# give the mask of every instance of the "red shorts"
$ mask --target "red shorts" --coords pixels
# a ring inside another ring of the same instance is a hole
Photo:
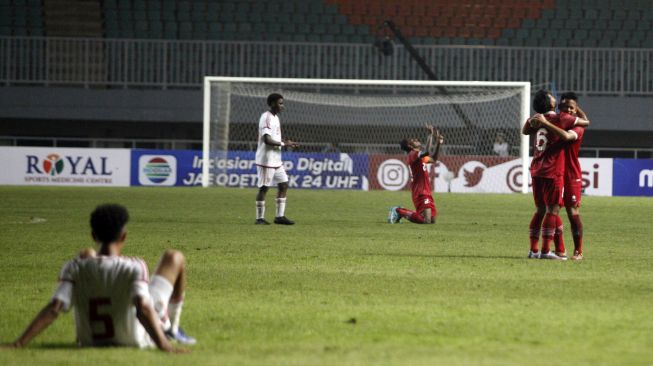
[[[576,183],[567,184],[564,186],[563,203],[565,207],[580,207],[582,186],[581,181]]]
[[[416,209],[416,212],[422,214],[423,211],[430,208],[431,210],[431,217],[437,216],[437,212],[432,195],[421,195],[412,199]]]
[[[546,206],[559,205],[562,200],[563,186],[563,181],[562,177],[556,178],[552,178],[532,177],[532,186],[534,199],[536,207]]]

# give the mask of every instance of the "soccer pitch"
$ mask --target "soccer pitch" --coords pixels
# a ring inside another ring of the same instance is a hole
[[[653,273],[651,243],[652,198],[584,197],[581,211],[585,228],[584,262],[528,260],[528,223],[534,210],[531,195],[435,194],[439,215],[437,225],[386,224],[387,209],[396,204],[411,207],[410,192],[289,190],[287,216],[298,223],[294,226],[254,226],[254,189],[132,188],[72,188],[0,187],[0,237],[2,285],[0,289],[0,344],[13,341],[52,295],[61,264],[91,243],[88,214],[98,203],[117,202],[130,208],[129,237],[122,254],[143,257],[153,269],[163,248],[181,249],[188,257],[189,285],[181,326],[199,341],[188,355],[166,355],[157,351],[116,348],[79,350],[74,345],[73,313],[64,314],[24,350],[0,349],[0,365],[78,364],[293,365],[559,365],[650,365],[653,359]],[[273,219],[275,189],[268,194],[266,218]],[[568,254],[573,248],[567,217],[563,217]]]

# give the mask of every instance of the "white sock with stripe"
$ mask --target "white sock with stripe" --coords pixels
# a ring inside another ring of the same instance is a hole
[[[183,300],[175,303],[171,302],[168,305],[168,313],[170,320],[173,333],[177,334],[179,327],[180,323],[180,319],[183,305]]]
[[[284,198],[277,198],[276,201],[276,217],[281,217],[285,215],[286,200],[285,196]]]
[[[256,201],[256,219],[264,219],[265,211],[265,201]]]

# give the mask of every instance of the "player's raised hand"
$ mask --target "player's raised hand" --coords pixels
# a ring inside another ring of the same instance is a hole
[[[427,130],[428,130],[431,135],[435,135],[435,132],[436,130],[434,126],[426,124],[425,126]]]
[[[437,129],[435,129],[435,137],[438,144],[440,144],[444,143],[444,135],[440,133],[441,132]]]

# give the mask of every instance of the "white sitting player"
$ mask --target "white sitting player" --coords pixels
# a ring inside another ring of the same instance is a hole
[[[74,306],[77,341],[80,346],[130,346],[142,348],[155,346],[164,351],[173,352],[186,350],[173,348],[168,339],[187,345],[196,343],[194,339],[185,335],[179,324],[186,284],[185,259],[181,252],[172,250],[164,251],[153,277],[149,281],[147,265],[142,259],[120,255],[127,237],[126,226],[129,216],[125,207],[113,204],[97,206],[91,215],[92,237],[99,246],[99,255],[92,249],[83,250],[78,257],[67,262],[61,270],[60,283],[51,301],[44,307],[19,338],[13,343],[13,347],[23,347],[53,322],[62,310],[67,311]]]
[[[284,109],[284,102],[282,94],[273,93],[268,96],[267,103],[270,109],[262,114],[259,121],[258,134],[258,144],[255,158],[259,190],[256,197],[256,225],[266,225],[270,224],[265,219],[265,197],[269,187],[277,185],[278,189],[276,201],[276,211],[274,223],[284,225],[294,225],[293,221],[285,217],[286,198],[289,180],[282,161],[281,154],[282,147],[289,146],[296,148],[299,144],[290,140],[282,140],[280,121],[278,116]]]

